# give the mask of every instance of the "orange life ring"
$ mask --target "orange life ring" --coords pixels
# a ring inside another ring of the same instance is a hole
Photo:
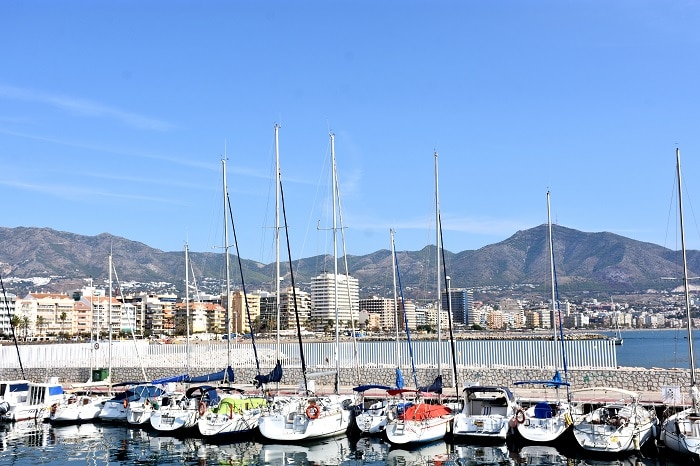
[[[524,412],[523,409],[518,409],[516,412],[515,416],[515,420],[520,424],[524,423],[526,417]]]
[[[305,411],[306,415],[309,419],[316,419],[318,418],[320,414],[320,410],[318,406],[314,404],[309,404]]]
[[[124,398],[123,402],[123,406],[124,408],[128,408],[129,404],[129,402],[127,398]]]
[[[207,407],[205,402],[200,402],[198,406],[198,412],[200,416],[204,416],[206,412]]]

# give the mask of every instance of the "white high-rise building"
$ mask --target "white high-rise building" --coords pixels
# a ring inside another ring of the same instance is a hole
[[[335,275],[331,273],[324,273],[311,279],[311,298],[312,304],[311,319],[316,331],[322,331],[329,321],[332,321],[334,327],[336,315],[335,311],[336,289],[337,287],[338,319],[340,328],[347,328],[349,321],[357,321],[359,317],[359,281],[351,276],[341,275]]]

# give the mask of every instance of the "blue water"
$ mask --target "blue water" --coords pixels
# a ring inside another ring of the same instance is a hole
[[[623,345],[617,347],[617,362],[619,366],[628,367],[661,368],[676,368],[689,369],[687,329],[660,329],[658,330],[625,330],[621,332],[623,339]],[[694,347],[697,347],[695,352],[700,349],[700,332],[694,330]],[[697,366],[698,358],[696,353],[695,358]],[[610,331],[607,335],[614,335]]]
[[[666,458],[655,450],[616,459],[587,458],[579,452],[566,453],[551,447],[536,446],[484,445],[465,443],[436,442],[419,448],[407,449],[393,448],[380,439],[340,437],[301,445],[284,445],[267,443],[254,437],[238,441],[225,441],[218,443],[209,443],[201,438],[184,436],[176,437],[158,435],[152,431],[97,423],[61,427],[27,422],[0,426],[0,465],[35,466],[40,464],[55,466],[68,464],[109,465],[248,465],[292,466],[297,465],[370,465],[374,466],[449,465],[467,466],[488,465],[550,465],[649,466],[653,465],[680,466],[688,462],[680,459],[674,460]]]

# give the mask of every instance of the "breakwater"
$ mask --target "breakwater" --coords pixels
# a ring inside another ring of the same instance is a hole
[[[689,371],[680,369],[649,369],[620,367],[615,369],[577,369],[568,371],[568,378],[572,386],[577,389],[604,386],[643,392],[657,393],[659,397],[663,386],[675,386],[686,387],[690,385]],[[457,380],[461,386],[468,383],[475,383],[487,385],[499,385],[513,387],[516,381],[527,380],[547,380],[552,378],[553,369],[483,368],[468,368],[458,367]],[[347,367],[340,370],[340,385],[346,387],[350,387],[360,384],[372,383],[395,386],[395,368],[382,367],[362,368],[356,369]],[[49,377],[57,377],[67,387],[72,383],[80,383],[92,380],[94,370],[90,368],[58,367],[36,367],[23,370],[25,378],[35,381],[42,381]],[[144,380],[142,369],[138,367],[118,367],[112,369],[112,383]],[[297,386],[302,379],[302,373],[299,367],[284,368],[284,375],[281,383],[290,386]],[[437,367],[421,367],[416,370],[416,377],[419,385],[428,385],[437,375]],[[257,373],[254,368],[236,368],[235,373],[235,383],[244,385],[251,382]],[[173,367],[150,367],[146,374],[149,380],[178,374]],[[0,379],[8,380],[23,378],[19,368],[0,369]],[[313,379],[317,387],[333,387],[333,376],[327,374]],[[450,368],[442,367],[443,382],[445,387],[453,386],[454,379]],[[199,367],[189,373],[193,376],[219,371],[221,367]],[[407,387],[414,386],[413,377],[408,367],[402,369]],[[260,369],[264,374],[272,368]]]

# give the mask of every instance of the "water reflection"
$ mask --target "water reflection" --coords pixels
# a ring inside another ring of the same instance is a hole
[[[351,438],[341,437],[299,445],[267,443],[254,437],[239,441],[221,440],[215,442],[198,437],[161,435],[153,431],[99,423],[53,427],[48,424],[25,421],[20,423],[0,425],[0,464],[11,464],[19,466],[61,465],[73,460],[78,464],[103,465],[217,465],[302,466],[306,465],[379,466],[523,466],[527,465],[558,466],[679,466],[686,463],[670,459],[635,455],[624,458],[602,459],[581,457],[577,454],[565,453],[553,447],[535,446],[478,445],[474,444],[437,442],[415,448],[393,448],[380,438]]]

